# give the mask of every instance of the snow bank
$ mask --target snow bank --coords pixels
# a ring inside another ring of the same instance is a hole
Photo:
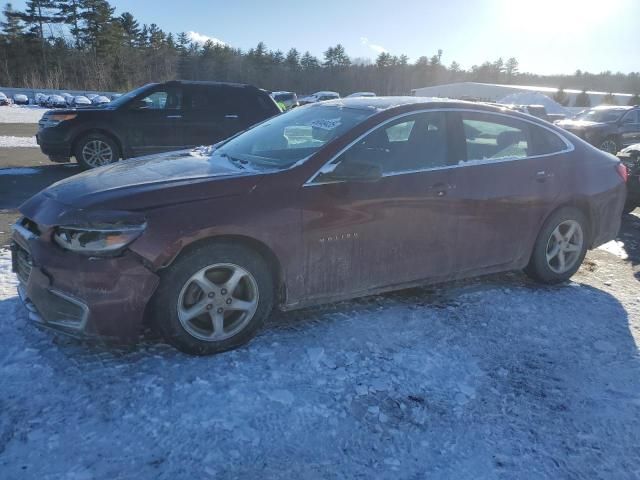
[[[28,106],[11,105],[7,106],[0,106],[0,123],[38,123],[42,116],[48,109],[35,106]]]
[[[0,136],[0,148],[14,148],[18,147],[37,148],[38,146],[35,136],[33,137],[4,136]]]
[[[635,282],[624,307],[611,295],[589,286],[539,288],[513,279],[512,286],[486,281],[440,291],[415,290],[277,315],[250,345],[212,358],[188,357],[151,340],[130,351],[79,343],[37,330],[28,323],[15,295],[15,277],[10,273],[9,254],[0,252],[0,462],[3,478],[126,479],[134,473],[140,479],[211,478],[316,478],[633,478],[638,471],[637,448],[640,429],[640,359],[629,330],[638,329]]]
[[[516,93],[506,96],[497,102],[503,104],[528,105],[543,105],[547,111],[547,113],[569,115],[570,111],[549,97],[538,92],[524,92],[520,93]]]
[[[625,248],[625,244],[622,242],[617,240],[613,240],[604,244],[599,247],[600,250],[606,251],[624,260],[628,259],[628,255]]]

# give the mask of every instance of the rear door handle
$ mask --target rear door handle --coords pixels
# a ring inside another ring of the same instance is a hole
[[[228,119],[237,119],[240,117],[237,115],[233,114],[232,114],[225,115],[225,118]]]
[[[535,176],[536,180],[539,182],[544,182],[548,179],[553,177],[554,175],[553,173],[544,171],[538,171]]]
[[[170,115],[165,118],[169,119],[181,119],[182,117],[182,115]]]

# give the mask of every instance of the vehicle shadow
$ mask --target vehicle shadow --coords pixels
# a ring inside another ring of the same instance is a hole
[[[261,446],[260,461],[235,462],[226,469],[255,478],[254,464],[267,469],[286,459],[290,472],[302,472],[302,463],[311,461],[286,452],[273,439],[285,434],[288,444],[305,451],[318,444],[313,460],[338,475],[343,454],[366,475],[375,473],[368,468],[387,468],[367,461],[372,451],[384,451],[391,443],[405,478],[418,478],[429,472],[449,478],[467,478],[469,464],[479,477],[568,478],[627,477],[633,473],[640,419],[640,358],[627,311],[617,298],[597,288],[573,283],[557,287],[537,287],[514,273],[436,287],[414,289],[292,312],[274,314],[262,333],[251,343],[232,352],[204,358],[184,355],[147,337],[135,350],[110,349],[44,334],[24,325],[24,314],[16,307],[16,317],[0,323],[0,343],[7,342],[5,359],[24,372],[4,383],[5,396],[31,412],[46,404],[49,417],[61,421],[74,414],[58,398],[90,398],[92,415],[73,417],[73,431],[83,431],[83,422],[98,429],[106,440],[116,438],[119,429],[110,426],[124,415],[133,420],[154,412],[153,425],[174,424],[186,449],[172,450],[173,465],[180,465],[178,459],[207,451],[219,433],[227,436],[226,448],[240,446],[242,439],[211,427],[202,431],[199,425],[214,412],[224,411],[226,425],[260,425],[251,431]],[[200,406],[182,423],[186,399]],[[38,439],[48,437],[34,435],[29,447],[39,451]],[[151,459],[161,453],[160,446],[145,453]],[[13,300],[0,301],[0,312],[10,310],[4,304]],[[46,370],[29,368],[31,364],[46,365]],[[166,430],[168,445],[174,430]],[[418,455],[412,446],[423,445]],[[328,423],[335,416],[340,423]],[[282,434],[279,424],[288,426]]]
[[[26,200],[41,190],[58,181],[81,172],[80,168],[75,164],[67,164],[63,165],[53,165],[26,167],[14,167],[0,168],[0,209],[11,210],[15,209]]]

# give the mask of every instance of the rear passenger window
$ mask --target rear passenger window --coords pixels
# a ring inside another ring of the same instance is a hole
[[[566,143],[561,139],[559,135],[544,128],[533,125],[530,125],[530,132],[532,147],[532,155],[544,155],[558,153],[567,149]]]
[[[468,112],[463,114],[462,118],[466,145],[467,161],[519,159],[530,156],[530,148],[528,134],[528,127],[526,123],[496,115]]]

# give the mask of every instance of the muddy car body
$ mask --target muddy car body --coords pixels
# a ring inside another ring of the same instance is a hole
[[[22,218],[15,227],[14,264],[33,320],[73,335],[130,338],[136,337],[145,317],[156,323],[170,342],[189,353],[210,353],[235,347],[256,333],[250,318],[250,333],[227,336],[227,309],[236,305],[233,289],[239,287],[247,313],[265,318],[274,306],[286,310],[411,286],[524,268],[537,278],[550,284],[565,280],[576,271],[587,250],[616,237],[626,189],[618,160],[560,129],[515,112],[466,102],[384,97],[373,99],[353,99],[310,105],[273,118],[215,148],[167,153],[109,165],[55,184],[21,205]],[[261,134],[285,128],[272,164],[254,169],[239,153],[244,147],[254,149]],[[562,249],[563,258],[576,260],[565,272],[539,263],[554,250],[556,266]],[[203,307],[191,338],[179,329],[188,312]],[[110,235],[100,246],[114,248],[91,253],[91,244],[102,235]],[[175,318],[162,320],[164,312],[173,312]],[[223,312],[219,325],[215,324],[215,312]],[[211,315],[211,333],[203,324]],[[225,337],[216,337],[219,326]]]

